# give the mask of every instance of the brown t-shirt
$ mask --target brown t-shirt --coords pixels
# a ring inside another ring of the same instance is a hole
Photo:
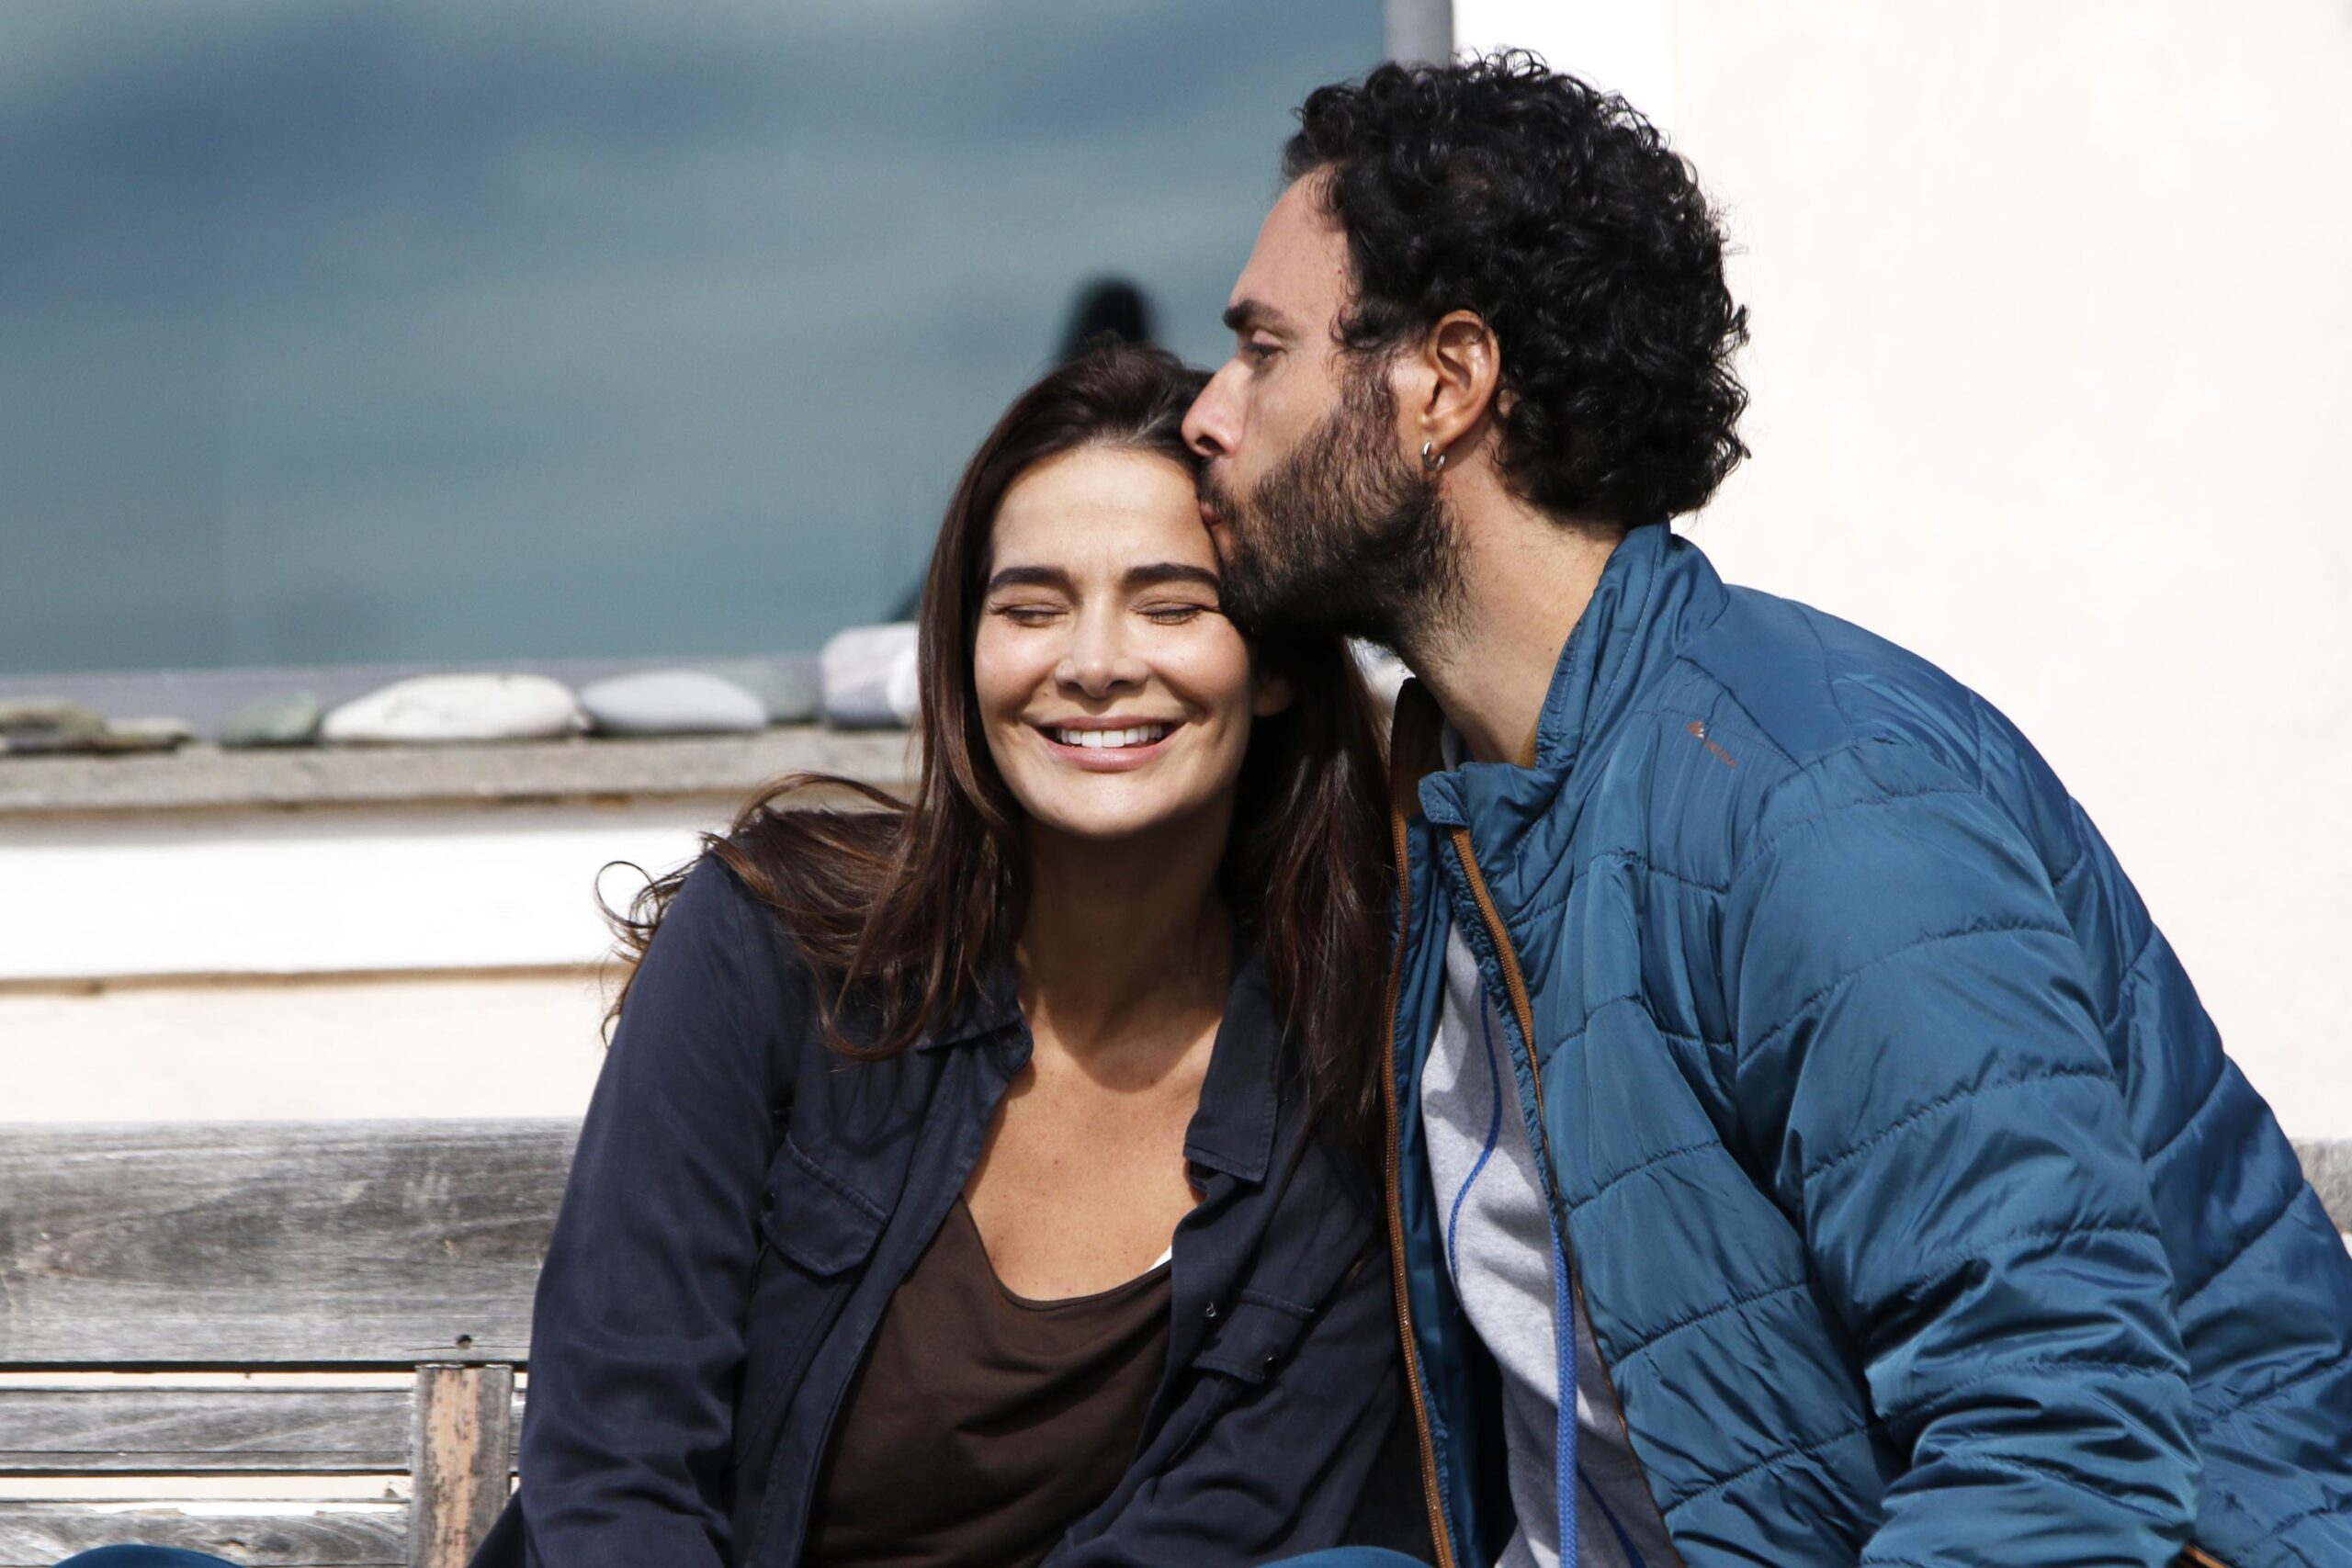
[[[888,1302],[861,1371],[849,1386],[814,1503],[806,1561],[814,1568],[1026,1568],[1041,1561],[1068,1528],[1110,1495],[1136,1452],[1148,1404],[1164,1369],[1170,1328],[1170,1268],[1165,1264],[1102,1294],[1040,1302],[1013,1295],[996,1276],[970,1213],[960,1196],[924,1254]]]

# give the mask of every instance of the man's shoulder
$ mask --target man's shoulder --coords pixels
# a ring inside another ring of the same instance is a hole
[[[1732,588],[1723,614],[1679,651],[1696,686],[1714,693],[1723,707],[1719,722],[1749,731],[1786,770],[1805,770],[1871,742],[1894,742],[1920,748],[1952,767],[1975,770],[1987,706],[1974,692],[1921,656],[1860,626],[1801,603],[1751,589]]]
[[[1681,753],[1679,765],[1651,771],[1657,799],[1651,831],[1702,849],[1713,873],[1728,874],[1758,840],[1792,821],[1905,795],[1945,790],[1983,790],[2015,806],[2025,796],[2044,797],[2058,786],[2018,733],[1977,694],[1918,654],[1832,615],[1758,590],[1731,588],[1720,614],[1679,646],[1670,671],[1657,683],[1645,706],[1655,746]]]

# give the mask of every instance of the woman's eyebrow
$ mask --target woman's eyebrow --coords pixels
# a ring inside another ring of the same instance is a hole
[[[1221,579],[1215,571],[1193,564],[1180,562],[1159,562],[1136,565],[1122,574],[1122,586],[1126,592],[1179,582],[1192,582],[1216,591],[1221,590]],[[1076,594],[1075,580],[1063,569],[1048,565],[1012,565],[999,570],[988,580],[987,592],[1012,586],[1037,586]]]
[[[1074,584],[1069,574],[1060,568],[1043,565],[1015,565],[998,570],[988,581],[987,591],[991,592],[1002,588],[1016,586],[1035,586],[1060,590],[1065,592],[1074,592]]]
[[[1129,569],[1123,576],[1123,583],[1128,591],[1179,582],[1189,582],[1204,586],[1213,591],[1221,591],[1221,578],[1214,571],[1190,563],[1160,562],[1141,565]]]

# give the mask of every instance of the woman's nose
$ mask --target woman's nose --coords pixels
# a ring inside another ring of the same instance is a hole
[[[1056,677],[1059,683],[1091,697],[1107,696],[1123,687],[1139,683],[1144,677],[1142,663],[1125,633],[1124,617],[1114,613],[1089,612],[1078,615]]]

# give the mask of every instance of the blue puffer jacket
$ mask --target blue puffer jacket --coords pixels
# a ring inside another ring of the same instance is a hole
[[[1389,1185],[1399,1290],[1442,1563],[1487,1564],[1511,1531],[1490,1368],[1451,1292],[1417,1114],[1419,1077],[1441,1001],[1446,927],[1460,923],[1512,1040],[1521,1097],[1630,1437],[1685,1563],[1961,1568],[2219,1562],[2241,1568],[2352,1564],[2352,1263],[2267,1108],[2228,1059],[2186,976],[2104,842],[2026,740],[1984,702],[1922,661],[1826,615],[1721,582],[1696,547],[1649,526],[1621,544],[1564,652],[1542,716],[1533,766],[1435,767],[1436,708],[1417,687],[1400,701],[1396,754],[1400,883]]]

